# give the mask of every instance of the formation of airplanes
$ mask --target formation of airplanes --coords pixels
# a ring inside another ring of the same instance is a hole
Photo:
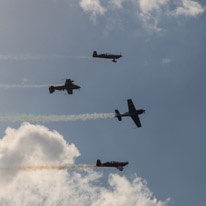
[[[138,128],[142,126],[140,120],[139,115],[140,115],[146,112],[145,111],[144,109],[139,109],[137,110],[134,105],[132,99],[128,99],[127,101],[128,105],[128,109],[129,111],[124,113],[120,113],[118,109],[115,110],[115,117],[120,121],[122,121],[122,117],[131,117],[135,124]],[[68,94],[73,94],[73,90],[82,88],[80,86],[76,85],[73,83],[74,81],[70,79],[66,79],[65,84],[60,86],[53,86],[53,85],[49,87],[49,92],[54,94],[55,90],[58,90],[62,91],[66,90]],[[96,167],[107,167],[116,168],[120,171],[123,171],[124,167],[125,166],[129,164],[128,162],[122,162],[112,161],[103,163],[98,159],[96,163]],[[121,52],[120,55],[105,53],[101,54],[97,54],[97,53],[95,50],[93,53],[93,57],[96,58],[101,58],[110,59],[114,62],[116,63],[117,62],[116,60],[122,57]]]

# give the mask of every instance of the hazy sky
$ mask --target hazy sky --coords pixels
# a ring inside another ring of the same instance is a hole
[[[205,149],[206,141],[205,122],[206,110],[205,83],[206,69],[206,1],[200,0],[72,0],[0,0],[0,96],[0,117],[12,115],[79,115],[87,113],[113,113],[115,109],[125,113],[128,109],[126,100],[131,97],[137,109],[141,108],[146,110],[146,114],[141,115],[142,128],[137,128],[130,118],[125,118],[120,122],[114,118],[79,121],[36,123],[0,122],[0,168],[30,165],[96,164],[97,158],[103,161],[130,161],[122,173],[115,169],[64,170],[54,171],[0,171],[0,206],[18,205],[51,205],[134,206],[167,205],[184,206],[205,205],[206,183]],[[66,78],[70,78],[82,88],[69,95],[64,92],[49,93],[48,86],[63,84]],[[94,49],[99,53],[122,53],[123,57],[115,63],[109,60],[91,58]]]

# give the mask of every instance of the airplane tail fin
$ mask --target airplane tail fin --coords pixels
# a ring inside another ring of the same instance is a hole
[[[98,159],[96,163],[97,168],[98,167],[102,165],[100,160]]]
[[[50,86],[49,88],[49,92],[52,93],[56,90],[55,89],[54,86]]]
[[[95,50],[93,53],[93,57],[97,57],[97,52]]]
[[[122,120],[119,110],[116,109],[115,112],[116,115],[114,116],[117,117],[120,122]]]

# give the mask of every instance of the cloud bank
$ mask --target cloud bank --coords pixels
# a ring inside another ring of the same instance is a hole
[[[97,17],[95,16],[98,15],[104,15],[105,11],[106,13],[106,8],[105,8],[100,4],[99,0],[82,0],[80,3],[80,5],[83,9],[85,12],[89,12],[91,13],[93,18]]]
[[[74,144],[67,144],[63,137],[59,133],[55,131],[49,131],[46,127],[38,125],[32,125],[28,123],[23,123],[18,130],[8,127],[5,132],[5,136],[0,140],[0,168],[19,167],[23,166],[38,165],[58,165],[73,164],[76,156],[77,158],[80,154],[78,150]],[[15,175],[13,174],[18,172],[16,171],[9,171],[0,170],[0,180],[6,180]]]
[[[142,23],[144,27],[152,30],[158,32],[164,32],[165,30],[158,25],[165,20],[165,17],[170,18],[176,18],[182,16],[189,17],[187,16],[195,17],[204,13],[206,8],[196,1],[192,0],[135,0],[112,0],[100,1],[105,3],[103,7],[99,0],[80,0],[80,6],[85,12],[89,13],[96,18],[97,15],[104,15],[111,16],[114,9],[118,10],[121,9],[131,9],[128,5],[132,6],[132,10],[128,12],[133,15],[135,14]]]
[[[176,8],[175,13],[176,16],[182,15],[185,16],[191,16],[196,17],[194,16],[201,15],[205,10],[206,9],[202,7],[198,2],[191,0],[182,0],[181,3],[181,5]]]
[[[161,201],[156,198],[149,189],[145,181],[136,176],[133,180],[128,180],[125,176],[121,176],[117,174],[110,174],[108,178],[108,187],[101,183],[102,173],[90,169],[81,171],[59,170],[20,171],[20,170],[6,172],[0,169],[0,202],[2,206],[28,206],[26,205],[35,206],[54,206],[59,205],[64,206],[68,205],[77,206],[123,206],[127,205],[134,206],[165,206],[169,204],[169,200]],[[68,144],[60,134],[56,131],[51,131],[46,127],[38,125],[34,125],[27,123],[23,123],[19,129],[7,128],[4,136],[0,141],[0,168],[4,167],[34,165],[54,165],[73,164],[75,160],[80,154],[78,150],[74,144]]]

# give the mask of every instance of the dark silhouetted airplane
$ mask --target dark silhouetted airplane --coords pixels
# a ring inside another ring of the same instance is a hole
[[[81,87],[77,85],[73,84],[73,80],[69,79],[66,79],[65,84],[66,85],[58,86],[50,86],[49,88],[49,92],[52,93],[56,90],[67,90],[68,95],[69,94],[73,94],[73,90],[76,89],[80,89]]]
[[[122,119],[122,117],[129,116],[132,118],[135,123],[137,127],[141,127],[141,123],[139,117],[139,115],[143,114],[144,112],[145,114],[145,110],[143,109],[136,110],[136,109],[131,99],[128,99],[127,102],[128,102],[128,106],[129,112],[124,113],[120,114],[120,113],[116,108],[115,113],[116,113],[115,117],[117,117],[120,122]]]
[[[116,59],[120,59],[118,58],[122,57],[121,52],[120,55],[110,54],[109,53],[97,54],[97,53],[95,50],[93,53],[93,57],[96,58],[101,58],[112,59],[112,61],[116,63]]]
[[[103,163],[102,164],[100,160],[97,160],[96,165],[98,167],[112,167],[116,168],[121,171],[123,171],[124,168],[122,168],[128,164],[130,163],[126,162],[122,162],[112,161]]]

